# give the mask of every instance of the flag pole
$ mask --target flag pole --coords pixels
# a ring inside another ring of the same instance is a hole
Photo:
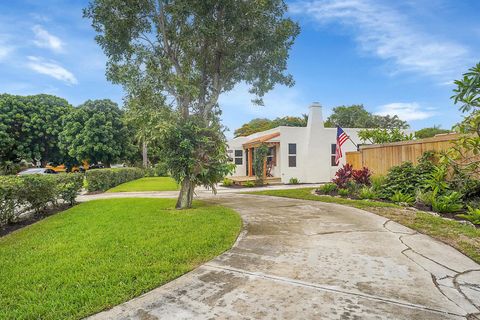
[[[350,141],[352,142],[352,145],[353,143],[356,148],[358,152],[359,151],[359,147],[350,137],[350,136],[345,133]],[[342,128],[337,124],[336,127],[338,128]]]

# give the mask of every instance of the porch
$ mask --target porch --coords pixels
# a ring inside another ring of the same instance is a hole
[[[275,177],[275,174],[279,175],[279,165],[278,160],[279,156],[278,154],[280,145],[279,132],[268,134],[251,140],[243,144],[242,146],[246,155],[246,176],[235,177],[245,180],[244,182],[255,180],[255,170],[253,165],[256,149],[262,145],[265,145],[269,148],[267,156],[264,161],[263,166],[263,179],[267,184],[269,179],[272,181],[280,180],[280,177]]]

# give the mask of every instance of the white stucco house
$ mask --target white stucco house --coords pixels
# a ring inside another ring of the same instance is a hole
[[[250,177],[254,177],[252,162],[255,147],[263,143],[267,144],[269,148],[269,154],[264,167],[269,180],[281,181],[288,184],[291,178],[296,178],[302,183],[320,183],[329,181],[335,176],[336,170],[345,163],[345,154],[349,151],[357,151],[356,146],[349,140],[344,143],[342,147],[343,156],[340,161],[339,166],[335,165],[336,140],[337,128],[324,128],[322,108],[317,102],[309,107],[308,123],[306,127],[289,127],[283,126],[257,133],[244,137],[238,137],[228,141],[228,153],[232,162],[237,165],[231,179],[246,180]],[[362,143],[358,137],[359,128],[342,128],[355,144]]]

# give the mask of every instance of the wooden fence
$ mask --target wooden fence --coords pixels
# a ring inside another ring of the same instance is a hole
[[[458,134],[443,134],[430,138],[393,143],[373,145],[368,145],[360,146],[360,151],[346,153],[346,162],[352,165],[355,170],[363,167],[367,167],[376,175],[383,175],[387,173],[389,168],[393,166],[399,165],[403,162],[410,161],[416,164],[419,157],[426,151],[442,151],[451,147],[454,140],[458,138]]]

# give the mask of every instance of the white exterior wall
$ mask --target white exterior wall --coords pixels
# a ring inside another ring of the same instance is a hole
[[[349,139],[344,143],[342,147],[343,156],[340,160],[339,166],[331,166],[331,145],[336,143],[336,128],[324,128],[321,105],[314,104],[310,107],[309,114],[309,119],[307,127],[279,127],[269,130],[253,134],[247,137],[240,137],[232,139],[228,143],[230,150],[239,150],[243,149],[242,145],[248,141],[269,134],[276,132],[280,132],[280,136],[271,140],[274,141],[280,140],[280,144],[277,148],[277,161],[276,166],[273,171],[273,176],[281,178],[282,183],[289,183],[290,178],[296,178],[302,183],[318,183],[331,181],[339,167],[346,163],[346,152],[351,151],[357,151],[355,146]],[[289,167],[289,161],[288,146],[291,142],[296,144],[297,152],[296,167]],[[246,176],[246,153],[244,149],[242,165],[237,166],[233,176]],[[353,128],[342,128],[357,145],[361,142],[358,136],[359,129]],[[234,159],[234,151],[232,151],[231,156]]]

